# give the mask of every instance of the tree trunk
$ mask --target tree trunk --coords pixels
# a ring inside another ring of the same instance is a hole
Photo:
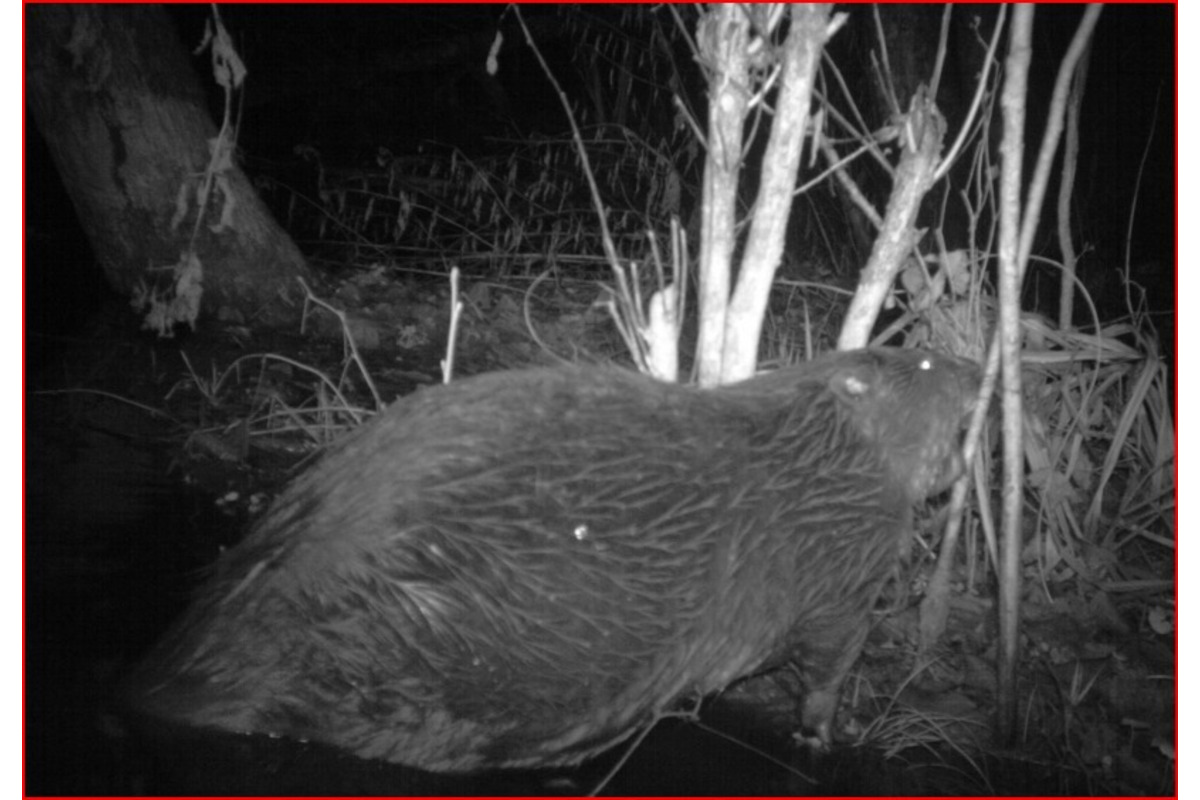
[[[206,208],[197,208],[196,189],[210,161],[210,143],[218,135],[192,67],[166,13],[160,7],[140,5],[27,5],[27,93],[29,106],[107,279],[118,291],[129,294],[147,286],[169,289],[172,266],[187,263],[201,267],[202,309],[269,324],[286,320],[298,313],[296,277],[309,275],[300,251],[271,216],[238,166],[231,164],[221,171],[220,191],[209,192]]]

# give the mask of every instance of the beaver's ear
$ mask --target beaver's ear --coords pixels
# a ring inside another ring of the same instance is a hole
[[[870,366],[863,364],[856,364],[836,370],[829,379],[827,384],[831,391],[840,399],[849,405],[859,405],[874,393],[874,379],[875,371]]]

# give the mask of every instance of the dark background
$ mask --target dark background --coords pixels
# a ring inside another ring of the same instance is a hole
[[[312,172],[294,155],[297,145],[315,146],[329,165],[370,164],[380,147],[401,155],[430,142],[453,146],[470,155],[502,152],[515,139],[566,130],[565,115],[523,43],[510,37],[501,52],[499,77],[508,106],[499,111],[468,69],[412,69],[402,57],[461,41],[487,41],[505,6],[274,6],[232,5],[221,10],[248,70],[239,142],[246,171],[281,176],[302,191]],[[1081,274],[1107,318],[1123,313],[1124,291],[1117,277],[1128,248],[1134,277],[1147,290],[1150,309],[1161,316],[1174,310],[1175,210],[1175,85],[1174,6],[1107,5],[1096,30],[1081,129],[1081,153],[1073,207]],[[37,131],[26,120],[27,322],[31,334],[76,331],[99,304],[111,302]],[[1081,7],[1045,5],[1037,11],[1026,151],[1027,168],[1032,168],[1057,65],[1081,13]],[[853,20],[828,47],[842,69],[853,75],[858,50],[873,41],[866,6],[849,7]],[[573,40],[560,36],[543,47],[569,97],[580,78],[571,63]],[[183,46],[194,47],[202,38],[207,6],[170,6]],[[1053,310],[1056,274],[1044,282],[1032,264],[1025,306]],[[1056,257],[1053,183],[1045,205],[1036,252]],[[207,53],[193,58],[201,83],[212,91],[211,109],[218,119],[222,101],[211,81]],[[558,6],[525,8],[529,20],[565,14]],[[693,106],[702,108],[702,87],[697,73],[688,75]],[[609,25],[617,22],[602,6],[587,11]],[[981,8],[963,4],[957,14],[967,20]],[[1163,340],[1173,340],[1173,323],[1163,320]]]

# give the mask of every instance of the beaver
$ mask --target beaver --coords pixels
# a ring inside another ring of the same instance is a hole
[[[911,505],[945,488],[962,470],[958,439],[978,386],[977,368],[960,359],[912,350],[878,348],[833,354],[711,391],[665,383],[612,367],[538,368],[481,375],[408,396],[351,435],[287,488],[247,537],[224,555],[184,616],[139,669],[131,684],[135,704],[142,712],[196,726],[325,742],[358,755],[437,772],[574,765],[618,743],[683,697],[709,694],[750,673],[792,661],[808,689],[800,708],[801,724],[828,742],[842,682],[862,648],[870,611],[911,527]]]

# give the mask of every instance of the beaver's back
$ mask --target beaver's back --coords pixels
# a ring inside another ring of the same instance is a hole
[[[954,472],[956,435],[975,382],[970,368],[950,359],[885,350],[840,354],[712,392],[671,385],[612,369],[527,370],[471,378],[408,398],[369,423],[288,488],[247,539],[227,555],[180,625],[148,661],[137,682],[143,708],[196,725],[322,740],[359,754],[439,771],[572,763],[618,741],[684,693],[712,691],[770,661],[791,657],[810,663],[810,689],[833,695],[861,643],[843,632],[865,630],[866,616],[907,528],[908,506]]]

